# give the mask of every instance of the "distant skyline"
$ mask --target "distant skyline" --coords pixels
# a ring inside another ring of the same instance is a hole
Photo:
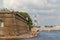
[[[34,16],[36,13],[37,17],[38,25],[42,26],[49,25],[60,25],[60,0],[0,0],[0,8],[5,8],[12,9],[20,11],[24,11],[28,12],[34,22]]]

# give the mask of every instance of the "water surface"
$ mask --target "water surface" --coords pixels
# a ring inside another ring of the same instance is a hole
[[[33,38],[29,38],[21,39],[16,39],[19,40],[60,40],[60,30],[54,30],[50,31],[49,32],[47,31],[39,31],[39,35],[37,37]]]

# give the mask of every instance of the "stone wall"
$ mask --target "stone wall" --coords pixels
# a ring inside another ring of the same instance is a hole
[[[13,36],[23,34],[28,32],[29,31],[29,27],[27,23],[29,23],[21,17],[18,16],[18,14],[17,16],[15,12],[11,12],[7,13],[8,12],[5,13],[1,12],[0,15],[0,20],[2,20],[4,24],[4,27],[0,27],[0,32],[1,30],[3,34],[0,34],[0,35],[7,36]]]

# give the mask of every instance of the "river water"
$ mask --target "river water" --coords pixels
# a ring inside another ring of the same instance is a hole
[[[60,40],[60,30],[54,30],[50,31],[49,32],[47,31],[39,31],[39,33],[37,37],[33,38],[29,38],[19,39],[14,39],[17,40]],[[12,38],[12,40],[13,40],[13,39]]]

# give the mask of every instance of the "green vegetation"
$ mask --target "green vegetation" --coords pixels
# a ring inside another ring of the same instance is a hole
[[[17,14],[22,15],[27,21],[28,19],[28,24],[31,28],[32,26],[32,20],[27,12],[21,12],[17,11]],[[0,11],[11,11],[9,9],[5,8],[6,9],[1,9]],[[14,11],[14,10],[13,9],[13,11]]]
[[[16,13],[22,15],[22,16],[28,20],[28,24],[31,28],[32,26],[32,20],[27,12],[18,12]],[[29,19],[27,19],[27,18],[28,18]]]

